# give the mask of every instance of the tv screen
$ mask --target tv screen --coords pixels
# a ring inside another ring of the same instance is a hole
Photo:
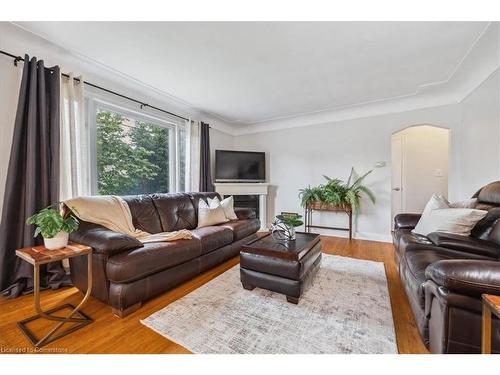
[[[238,151],[220,150],[216,150],[215,173],[216,174],[215,179],[218,182],[236,182],[240,181],[255,182],[261,182],[265,181],[265,152],[259,152]]]

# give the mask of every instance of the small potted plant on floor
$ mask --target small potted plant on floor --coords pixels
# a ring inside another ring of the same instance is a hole
[[[53,208],[55,206],[59,209],[59,203],[45,208],[28,218],[26,222],[29,225],[37,225],[33,236],[36,237],[41,234],[44,240],[44,246],[50,250],[56,250],[66,247],[68,243],[69,234],[77,230],[79,225],[78,219],[69,211],[65,214],[61,214],[61,210]]]

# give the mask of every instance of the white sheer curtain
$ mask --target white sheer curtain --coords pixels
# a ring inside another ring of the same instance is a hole
[[[200,126],[199,122],[195,122],[188,120],[185,125],[186,129],[186,189],[185,187],[186,192],[195,192],[199,191],[200,158]]]
[[[89,131],[85,119],[84,84],[81,76],[76,81],[72,72],[68,77],[61,77],[61,133],[60,138],[61,142],[60,149],[60,201],[79,196],[91,195],[90,167],[89,156]]]

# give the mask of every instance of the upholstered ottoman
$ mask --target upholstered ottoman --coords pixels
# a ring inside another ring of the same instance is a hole
[[[243,287],[248,290],[252,290],[256,287],[262,288],[286,295],[288,302],[297,304],[305,289],[314,277],[319,267],[322,258],[320,236],[317,234],[297,232],[295,241],[283,242],[276,241],[270,233],[243,246],[240,255],[240,276]]]

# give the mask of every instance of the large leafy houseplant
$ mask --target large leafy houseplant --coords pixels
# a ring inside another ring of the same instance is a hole
[[[321,208],[329,205],[332,206],[345,209],[351,209],[354,214],[358,216],[362,195],[366,196],[374,204],[376,200],[372,191],[363,184],[364,179],[372,172],[371,170],[359,177],[356,177],[353,169],[349,178],[346,183],[339,179],[333,179],[327,176],[322,176],[326,179],[326,183],[313,187],[309,186],[300,190],[299,196],[303,207],[309,207],[317,205]]]
[[[53,207],[59,208],[59,204],[56,205],[52,205],[43,209],[37,213],[29,217],[26,222],[29,225],[37,225],[33,237],[37,237],[40,233],[44,239],[45,247],[50,250],[60,249],[66,246],[68,242],[68,235],[78,229],[79,224],[78,219],[70,212],[61,215],[61,211]]]

